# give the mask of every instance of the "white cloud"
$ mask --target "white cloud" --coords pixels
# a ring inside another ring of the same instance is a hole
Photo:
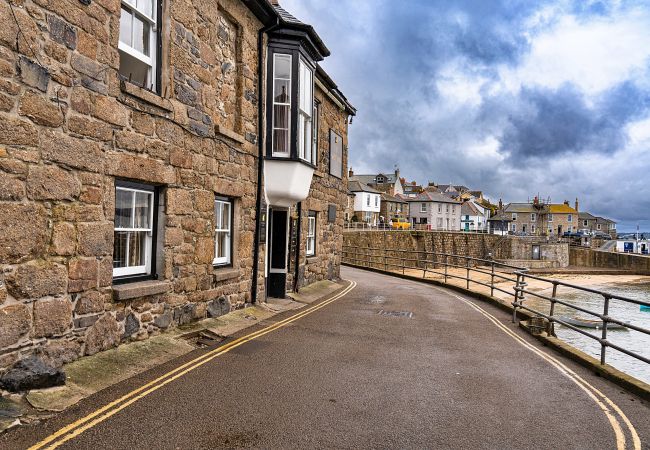
[[[568,81],[580,87],[587,94],[597,94],[630,77],[636,72],[643,73],[650,57],[650,46],[642,44],[650,41],[650,16],[647,11],[637,9],[626,11],[617,11],[610,17],[595,16],[584,20],[571,15],[558,16],[563,12],[561,8],[544,10],[532,20],[536,28],[541,30],[529,35],[531,50],[519,67],[513,68],[502,66],[500,72],[504,87],[514,92],[524,85],[534,84],[550,88],[555,88]]]

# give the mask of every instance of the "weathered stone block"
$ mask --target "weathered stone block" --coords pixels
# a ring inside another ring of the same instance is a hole
[[[80,254],[87,256],[101,256],[111,254],[113,246],[113,223],[109,222],[102,223],[82,223],[78,225],[78,250]]]
[[[229,313],[231,309],[230,303],[225,295],[218,298],[207,303],[207,311],[208,317],[214,318]]]
[[[194,205],[196,210],[203,212],[214,211],[215,205],[215,197],[213,192],[209,191],[200,190],[196,190],[193,192],[194,198]]]
[[[132,313],[127,315],[125,322],[125,330],[123,336],[124,338],[128,338],[140,330],[140,323],[137,317]]]
[[[61,334],[70,329],[72,322],[72,305],[69,299],[65,298],[59,298],[55,299],[41,300],[34,303],[34,337],[49,337]]]
[[[167,194],[166,213],[169,214],[190,214],[193,208],[191,191],[184,189],[177,189],[171,188],[166,190]]]
[[[196,249],[195,253],[196,263],[201,264],[207,264],[213,261],[215,253],[214,241],[212,237],[204,237],[196,239]]]
[[[81,346],[77,341],[71,340],[61,340],[57,341],[50,341],[45,346],[40,348],[37,353],[40,358],[47,364],[54,367],[60,367],[75,360],[80,356]]]
[[[50,79],[50,75],[48,70],[37,63],[21,55],[18,66],[21,79],[25,84],[36,88],[46,93]]]
[[[105,156],[103,149],[95,142],[76,138],[68,136],[62,133],[49,130],[43,133],[41,145],[43,158],[55,162],[61,163],[74,168],[85,169],[94,172],[101,172]]]
[[[187,304],[183,306],[175,309],[174,310],[174,321],[179,325],[183,325],[189,323],[193,321],[195,316],[196,306],[195,304]]]
[[[0,202],[0,246],[0,261],[9,264],[18,262],[22,260],[40,256],[44,253],[47,242],[48,233],[46,212],[42,206],[34,204],[20,204]]]
[[[103,294],[97,291],[92,290],[82,293],[76,303],[75,309],[75,313],[81,315],[96,313],[102,312],[104,309],[104,305],[109,299]]]
[[[77,38],[75,28],[53,15],[48,15],[48,25],[50,34],[53,40],[64,45],[68,48],[74,50],[76,46]]]
[[[112,153],[108,155],[107,172],[110,175],[156,183],[167,184],[171,184],[175,182],[175,173],[173,168],[168,166],[161,162],[150,158],[141,157],[125,154]]]
[[[71,116],[68,120],[68,127],[70,131],[86,136],[104,141],[111,141],[113,134],[113,128],[109,125],[105,123],[80,116]]]
[[[92,355],[104,350],[117,346],[120,341],[120,335],[118,322],[111,314],[106,313],[89,329],[86,335],[85,346],[85,355]]]
[[[13,304],[0,309],[0,348],[7,347],[18,343],[22,336],[31,331],[32,319],[31,309],[28,305],[20,304]]]
[[[71,67],[77,71],[94,79],[94,80],[103,81],[105,77],[106,66],[100,64],[94,60],[87,57],[79,53],[73,53],[71,59]]]
[[[34,146],[38,146],[38,132],[34,125],[27,121],[3,114],[4,115],[0,115],[0,144],[17,145]]]
[[[92,106],[92,110],[91,114],[95,117],[115,125],[123,127],[128,125],[129,117],[129,111],[125,106],[112,97],[99,95],[95,97],[95,100]]]
[[[165,329],[169,327],[170,326],[173,319],[172,313],[171,312],[167,312],[158,316],[154,319],[154,325],[159,328]]]
[[[139,152],[143,151],[145,144],[145,139],[142,135],[135,133],[127,131],[119,131],[115,133],[115,139],[116,145],[120,148]]]
[[[30,199],[39,200],[72,200],[79,196],[81,185],[72,172],[64,170],[52,165],[46,166],[30,166],[27,182],[27,192]]]
[[[71,255],[74,253],[76,246],[76,232],[74,226],[69,223],[62,222],[54,225],[52,236],[52,249],[55,254],[60,255]]]
[[[34,122],[41,125],[52,127],[58,127],[63,123],[64,117],[64,111],[59,106],[33,91],[26,91],[21,98],[19,106],[19,113],[29,118]]]
[[[18,266],[16,270],[6,278],[8,292],[15,298],[38,298],[50,295],[59,295],[66,292],[68,278],[65,266],[49,261],[36,260]]]
[[[3,175],[0,179],[0,200],[21,200],[25,195],[25,189],[24,182],[16,178],[13,178],[7,175]]]

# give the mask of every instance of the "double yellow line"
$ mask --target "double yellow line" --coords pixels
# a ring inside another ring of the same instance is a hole
[[[607,418],[615,434],[617,450],[626,450],[626,436],[616,415],[622,420],[627,428],[632,439],[632,448],[635,450],[641,450],[641,443],[640,438],[634,427],[630,421],[620,408],[610,399],[598,389],[590,384],[567,366],[557,359],[543,352],[519,336],[500,322],[498,319],[474,303],[457,295],[435,288],[437,290],[443,292],[456,298],[468,305],[488,319],[502,331],[512,338],[524,347],[539,356],[580,387],[598,406]]]
[[[356,287],[357,282],[350,282],[350,284],[340,292],[332,297],[320,303],[279,322],[230,342],[188,362],[144,385],[134,390],[86,416],[68,425],[32,446],[30,450],[47,448],[54,449],[107,419],[125,408],[193,370],[226,353],[250,341],[272,332],[304,317],[324,307],[345,296]]]

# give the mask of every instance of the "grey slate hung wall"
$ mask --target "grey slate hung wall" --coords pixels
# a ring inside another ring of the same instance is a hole
[[[37,354],[56,365],[104,350],[128,340],[148,338],[166,329],[209,316],[217,316],[250,302],[253,289],[264,300],[264,245],[260,245],[258,274],[253,274],[259,143],[258,106],[261,97],[258,76],[258,31],[275,20],[272,6],[264,1],[219,0],[208,4],[195,0],[162,1],[157,17],[157,42],[148,51],[157,68],[140,88],[139,76],[119,77],[123,48],[121,44],[120,0],[93,0],[88,6],[76,0],[26,0],[18,4],[0,0],[0,261],[0,370],[28,354]],[[322,174],[314,179],[307,208],[319,212],[317,258],[302,262],[304,278],[299,284],[338,276],[346,182]],[[320,131],[323,154],[328,128],[335,128],[347,142],[347,113],[318,90],[324,116]],[[215,231],[223,228],[221,245],[230,255],[225,264],[215,265]],[[143,277],[115,278],[116,270],[143,266]],[[327,225],[326,214],[329,204],[337,208],[336,222]],[[219,198],[230,205],[216,213]],[[117,233],[118,222],[127,230]],[[217,224],[215,216],[229,219]]]

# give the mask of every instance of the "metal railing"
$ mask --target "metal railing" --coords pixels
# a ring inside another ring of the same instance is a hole
[[[600,344],[600,364],[605,365],[607,349],[611,348],[650,365],[650,359],[633,351],[627,349],[608,340],[608,325],[612,324],[650,336],[650,330],[610,316],[610,302],[614,300],[650,308],[650,303],[556,280],[529,274],[528,269],[501,263],[492,259],[484,259],[447,253],[389,248],[377,248],[343,244],[342,262],[350,265],[381,270],[388,272],[422,271],[422,278],[426,278],[428,274],[437,274],[443,278],[446,285],[450,279],[464,280],[467,290],[474,284],[489,288],[491,297],[496,291],[513,296],[513,323],[517,322],[517,311],[521,309],[546,320],[545,325],[548,336],[555,336],[554,325],[557,323],[592,339]],[[556,305],[562,305],[570,309],[598,318],[602,328],[600,336],[586,331],[556,315]],[[557,294],[560,287],[589,293],[603,297],[604,302],[602,312],[597,312],[561,299]],[[550,296],[527,289],[529,279],[541,283],[549,283],[552,287],[552,292]],[[549,314],[545,313],[525,303],[526,295],[549,302]],[[488,276],[488,281],[472,278],[473,273]],[[495,283],[509,282],[513,284],[505,289]],[[462,274],[449,272],[449,268],[462,270]]]

